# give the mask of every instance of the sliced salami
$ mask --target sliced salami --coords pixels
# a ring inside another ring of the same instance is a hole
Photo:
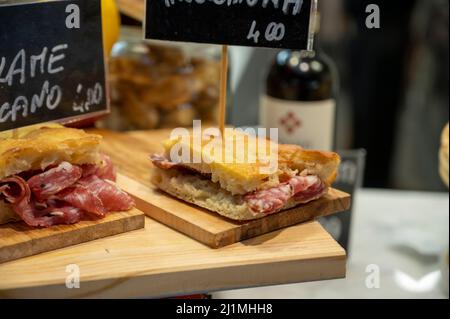
[[[276,212],[285,206],[288,201],[293,197],[295,201],[303,203],[315,199],[321,195],[326,188],[323,182],[316,176],[296,176],[283,183],[280,184],[276,187],[249,194],[244,197],[244,201],[248,204],[251,210],[256,213],[271,214]]]
[[[30,190],[26,181],[20,177],[16,176],[0,180],[0,196],[2,195],[9,203],[14,204],[19,202],[25,197],[30,198]]]
[[[110,158],[106,155],[102,155],[102,164],[98,166],[99,165],[84,165],[82,166],[83,170],[83,177],[87,177],[93,175],[95,175],[100,178],[103,179],[114,181],[116,181],[117,175],[116,169],[115,168]]]
[[[76,185],[68,188],[59,193],[52,197],[52,199],[56,199],[64,202],[74,207],[85,211],[92,214],[102,217],[104,217],[108,211],[108,210],[98,196],[85,187],[80,185]]]
[[[154,154],[153,153],[150,158],[153,164],[154,165],[159,168],[162,169],[166,170],[178,166],[178,164],[173,162],[172,162],[162,155]]]
[[[63,190],[71,186],[77,182],[82,176],[82,169],[67,162],[63,162],[58,166],[33,177],[28,180],[28,184],[33,194],[38,201],[43,201]]]
[[[105,208],[109,211],[119,211],[128,210],[134,207],[134,202],[132,198],[113,183],[113,182],[101,179],[95,175],[90,176],[80,180],[79,184],[85,187],[96,196],[101,200]]]
[[[103,165],[99,167],[94,165],[85,165],[81,167],[64,162],[56,167],[49,167],[43,172],[25,172],[22,176],[29,176],[28,181],[19,176],[15,176],[0,180],[0,199],[10,203],[16,214],[28,225],[34,227],[47,227],[60,224],[74,224],[83,219],[88,213],[103,218],[108,212],[128,210],[134,206],[134,202],[130,196],[118,188],[114,183],[116,176],[115,170],[109,157],[104,156]]]
[[[265,190],[262,190],[245,196],[243,201],[246,201],[252,211],[256,213],[260,213],[269,214],[281,209],[292,196],[292,190],[291,186],[287,183],[283,183],[276,187]]]

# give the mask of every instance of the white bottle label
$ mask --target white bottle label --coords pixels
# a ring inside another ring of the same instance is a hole
[[[260,125],[266,128],[279,128],[279,142],[285,144],[298,144],[307,149],[328,150],[332,150],[333,146],[336,104],[334,99],[315,101],[293,101],[283,100],[263,95],[260,105]]]

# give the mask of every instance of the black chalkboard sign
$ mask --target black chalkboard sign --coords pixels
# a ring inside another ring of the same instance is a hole
[[[317,4],[315,0],[146,0],[145,37],[150,39],[235,45],[258,47],[265,47],[299,49],[307,49],[310,32],[310,21],[311,13]]]
[[[103,54],[101,8],[100,0],[75,0],[71,1],[56,1],[24,4],[0,5],[0,131],[12,129],[33,124],[50,121],[60,121],[65,122],[99,115],[108,111],[108,101],[105,82],[105,67]]]

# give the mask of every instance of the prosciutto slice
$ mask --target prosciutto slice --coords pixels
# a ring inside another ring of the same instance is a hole
[[[43,211],[37,209],[33,202],[23,199],[18,203],[13,205],[13,209],[26,224],[33,227],[49,227],[54,225],[67,224],[73,224],[79,222],[82,218],[84,213],[81,209],[74,207],[69,206],[63,207],[52,207],[48,208]]]
[[[53,224],[73,224],[77,223],[82,220],[83,216],[84,218],[84,213],[82,209],[74,207],[68,206],[64,206],[66,207],[57,207],[51,208],[48,214],[51,216]]]
[[[13,177],[1,180],[1,184],[5,183],[0,189],[2,189],[1,195],[3,195],[8,202],[12,204],[13,209],[22,220],[30,226],[38,227],[39,226],[46,227],[55,224],[57,218],[54,216],[42,216],[36,217],[37,210],[34,206],[31,199],[31,191],[26,181],[19,177]]]
[[[87,190],[100,199],[104,206],[108,211],[118,211],[129,210],[134,206],[134,202],[130,196],[119,188],[114,183],[107,180],[101,180],[97,175],[93,175],[88,177],[84,178],[79,181],[79,184],[86,188]]]
[[[85,187],[80,185],[77,185],[66,189],[53,197],[55,199],[66,202],[72,206],[83,210],[90,213],[103,217],[107,214],[108,210],[98,196],[97,196]]]
[[[317,199],[323,195],[323,194],[327,189],[326,185],[319,179],[320,180],[311,184],[305,189],[294,194],[294,200],[298,202],[304,203]]]
[[[80,167],[72,165],[67,162],[63,162],[58,166],[33,177],[28,180],[28,185],[38,201],[42,201],[74,184],[81,178],[83,171]]]
[[[285,206],[292,197],[295,201],[304,203],[316,199],[322,195],[326,188],[323,182],[316,176],[294,176],[286,182],[280,184],[276,187],[255,192],[244,196],[244,200],[253,212],[258,213],[271,214],[276,212]]]
[[[111,160],[108,156],[104,155],[102,155],[102,165],[99,166],[95,165],[83,165],[83,177],[87,177],[93,175],[95,175],[102,179],[110,180],[115,182],[117,177],[117,173],[115,168]]]
[[[166,156],[156,154],[152,154],[150,158],[153,164],[154,165],[159,168],[162,169],[166,170],[175,167],[180,166],[176,163],[172,162],[165,157]]]
[[[27,182],[20,177],[16,176],[0,180],[0,196],[3,195],[8,202],[12,204],[16,204],[24,198],[26,197],[30,197],[30,191]]]
[[[16,214],[27,224],[34,227],[48,227],[53,225],[77,223],[89,214],[99,217],[104,217],[108,212],[128,210],[134,206],[134,202],[130,196],[121,190],[111,181],[115,179],[115,170],[110,159],[105,156],[102,165],[98,167],[93,165],[78,166],[65,162],[55,167],[51,167],[42,172],[28,172],[22,175],[30,177],[27,181],[19,175],[0,180],[0,199],[10,203]]]
[[[2,194],[8,190],[9,188],[9,186],[8,185],[4,185],[0,187],[0,194]]]

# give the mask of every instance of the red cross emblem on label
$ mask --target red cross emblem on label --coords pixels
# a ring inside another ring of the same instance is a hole
[[[302,123],[300,119],[292,112],[288,112],[285,116],[280,119],[280,125],[290,134],[294,133],[297,129],[301,127]]]

